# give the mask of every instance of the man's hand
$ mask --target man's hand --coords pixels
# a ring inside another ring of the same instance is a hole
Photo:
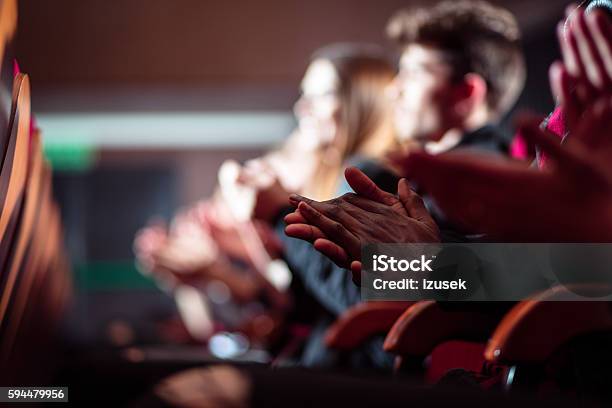
[[[155,272],[155,266],[154,254],[167,244],[168,238],[168,233],[167,228],[164,223],[158,220],[154,220],[148,225],[137,232],[134,241],[133,248],[139,271],[144,274],[149,275]]]
[[[287,199],[290,193],[284,188],[270,167],[264,162],[260,160],[255,160],[248,163],[243,169],[238,178],[238,182],[242,185],[252,188],[255,192],[255,200],[252,217],[256,219],[269,222],[287,205]]]
[[[350,193],[326,202],[319,202],[295,195],[290,198],[292,204],[298,207],[296,212],[287,216],[285,220],[289,225],[285,228],[287,235],[312,242],[317,250],[321,252],[342,267],[351,267],[354,273],[360,270],[361,246],[372,243],[422,243],[439,242],[439,232],[437,226],[429,214],[420,197],[410,189],[406,180],[401,180],[398,185],[398,196],[383,191],[363,173],[355,168],[350,168],[345,172],[346,180],[357,194]]]
[[[538,120],[529,120],[523,123],[523,134],[550,156],[551,166],[543,171],[525,167],[517,163],[509,161],[491,161],[475,154],[466,153],[431,156],[424,153],[414,153],[404,160],[403,167],[409,177],[414,180],[434,197],[447,216],[456,222],[495,236],[499,239],[527,242],[612,242],[612,131],[612,98],[608,97],[599,100],[584,113],[582,121],[576,125],[566,143],[561,145],[558,138],[540,129]]]
[[[565,144],[559,145],[559,139],[540,129],[538,120],[523,121],[523,134],[551,157],[552,165],[542,173],[511,162],[493,162],[473,154],[451,154],[435,157],[420,153],[394,158],[395,163],[406,176],[413,179],[434,197],[445,213],[456,223],[510,240],[551,242],[564,241],[589,241],[612,242],[612,199],[612,167],[609,162],[612,155],[612,39],[612,25],[608,16],[597,11],[586,17],[581,10],[572,9],[566,24],[561,23],[558,28],[559,41],[563,52],[563,62],[556,63],[551,69],[551,85],[564,111],[569,136]]]
[[[596,11],[586,16],[581,8],[569,7],[567,14],[567,20],[558,24],[557,34],[564,61],[553,64],[550,71],[551,88],[559,103],[564,109],[566,124],[570,130],[578,124],[587,108],[593,105],[596,100],[606,95],[612,94],[612,23],[608,15],[601,11]]]

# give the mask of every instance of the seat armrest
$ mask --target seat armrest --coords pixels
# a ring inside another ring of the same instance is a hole
[[[524,363],[542,363],[564,344],[573,339],[584,335],[612,331],[612,303],[603,301],[579,301],[579,295],[606,296],[612,289],[598,285],[574,285],[570,287],[555,287],[516,305],[504,318],[493,333],[485,351],[485,358],[490,362],[507,364]]]
[[[420,301],[405,311],[392,327],[384,342],[384,350],[400,356],[419,357],[425,357],[431,353],[435,347],[446,341],[456,340],[480,341],[485,342],[493,331],[499,319],[495,314],[471,310],[447,310],[443,308],[436,301]]]
[[[325,342],[328,347],[339,350],[348,350],[356,348],[372,337],[379,334],[386,334],[391,328],[397,319],[406,309],[414,304],[414,302],[372,301],[374,302],[364,302],[356,305],[349,309],[337,319],[327,331],[325,338]]]

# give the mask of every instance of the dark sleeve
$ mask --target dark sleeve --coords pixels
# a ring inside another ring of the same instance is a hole
[[[280,219],[275,225],[275,230],[284,245],[284,257],[295,278],[300,279],[307,292],[330,313],[337,316],[343,313],[346,309],[360,301],[360,290],[352,281],[350,272],[337,266],[326,257],[314,249],[310,243],[287,236],[284,232],[285,223]]]
[[[295,278],[301,279],[306,290],[327,310],[336,316],[342,313],[348,308],[360,302],[360,289],[352,282],[351,273],[347,270],[339,267],[326,257],[315,250],[311,243],[289,237],[284,232],[284,223],[281,216],[275,224],[275,230],[284,245],[285,259]],[[382,188],[395,192],[398,179],[373,161],[363,161],[350,164],[359,168]],[[340,194],[351,191],[348,184],[344,189],[340,188]]]

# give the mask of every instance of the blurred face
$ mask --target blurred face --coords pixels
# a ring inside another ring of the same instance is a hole
[[[337,93],[339,82],[338,74],[330,61],[323,59],[317,59],[310,64],[301,83],[301,96],[294,106],[294,111],[298,124],[300,137],[306,148],[316,148],[332,143],[336,134],[339,108],[339,99]]]
[[[390,88],[394,109],[394,123],[400,140],[412,140],[424,143],[433,140],[439,140],[452,126],[451,112],[453,111],[451,75],[452,71],[450,65],[444,61],[442,53],[434,48],[416,44],[406,48],[401,57],[399,71]]]

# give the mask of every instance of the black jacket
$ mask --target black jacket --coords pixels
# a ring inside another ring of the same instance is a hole
[[[285,248],[285,259],[295,278],[299,279],[307,292],[324,308],[328,315],[325,320],[330,323],[350,307],[360,302],[360,289],[352,282],[351,275],[344,269],[337,266],[329,259],[314,249],[310,243],[289,237],[284,232],[285,225],[282,218],[294,209],[288,209],[278,216],[275,229]],[[508,147],[503,134],[494,126],[486,126],[476,131],[465,135],[460,142],[453,150],[468,149],[493,154],[506,154]],[[399,178],[375,161],[356,158],[349,164],[360,169],[382,189],[395,194]],[[452,242],[470,240],[464,232],[458,230],[446,221],[444,216],[429,197],[425,194],[423,198],[428,209],[440,227],[445,241]],[[361,365],[384,366],[391,367],[392,361],[390,356],[382,351],[382,340],[379,339],[366,347],[365,353],[369,355],[369,361]],[[338,196],[351,191],[343,177]],[[322,323],[321,331],[328,325]],[[311,364],[308,360],[304,364]],[[323,347],[322,343],[318,346]]]

